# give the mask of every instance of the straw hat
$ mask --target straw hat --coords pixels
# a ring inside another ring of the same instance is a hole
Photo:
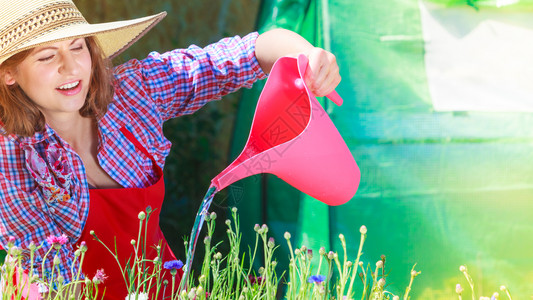
[[[156,15],[131,20],[94,24],[89,24],[71,0],[0,0],[0,64],[12,55],[27,49],[42,45],[59,41],[89,36],[95,36],[99,42],[106,56],[113,57],[127,48],[141,37],[156,24],[166,16],[165,11]]]

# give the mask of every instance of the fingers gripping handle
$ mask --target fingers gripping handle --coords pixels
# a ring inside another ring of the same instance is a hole
[[[300,54],[298,57],[298,65],[301,79],[305,77],[304,76],[306,70],[308,66],[308,59],[304,54]],[[340,106],[343,104],[343,100],[338,93],[335,90],[325,96],[337,105]],[[298,83],[301,84],[301,82]]]

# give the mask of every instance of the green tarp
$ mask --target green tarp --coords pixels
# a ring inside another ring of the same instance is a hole
[[[359,240],[359,226],[366,225],[369,231],[362,260],[373,266],[383,253],[387,257],[386,270],[390,272],[387,289],[401,295],[407,287],[412,266],[423,272],[415,280],[411,299],[454,299],[456,283],[468,286],[458,267],[463,264],[467,265],[476,283],[477,295],[490,296],[505,284],[517,299],[529,299],[533,292],[533,175],[530,170],[533,157],[533,115],[529,113],[487,113],[464,111],[434,112],[425,72],[425,43],[423,39],[418,2],[413,0],[370,1],[354,0],[316,1],[264,1],[258,24],[259,30],[281,27],[297,30],[316,45],[331,49],[337,57],[343,79],[338,89],[345,102],[340,108],[328,101],[323,104],[350,148],[361,170],[361,183],[355,198],[340,207],[329,207],[301,193],[272,175],[259,175],[237,182],[231,188],[230,202],[239,208],[244,233],[245,244],[253,244],[253,224],[262,222],[269,225],[271,234],[282,246],[278,251],[278,257],[286,266],[288,256],[283,235],[285,231],[290,231],[297,246],[304,244],[317,252],[321,245],[327,250],[342,251],[337,235],[343,232],[348,242],[350,259],[355,259]],[[246,91],[240,104],[232,149],[232,159],[238,155],[246,141],[261,85],[257,85],[254,90]]]

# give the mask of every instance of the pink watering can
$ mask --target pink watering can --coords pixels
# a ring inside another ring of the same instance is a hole
[[[307,57],[301,54],[298,58],[284,57],[277,60],[272,69],[258,101],[249,137],[243,151],[231,164],[211,181],[218,191],[243,178],[260,173],[271,173],[303,192],[329,205],[343,205],[355,195],[360,179],[360,171],[350,151],[332,121],[305,84],[303,79],[308,63]],[[335,91],[327,96],[338,105],[343,104],[340,97]]]
[[[180,290],[184,289],[194,256],[197,240],[214,195],[219,191],[242,178],[261,173],[270,173],[276,175],[299,190],[329,205],[339,205],[345,203],[353,197],[358,187],[360,179],[359,168],[344,141],[327,114],[306,86],[303,79],[308,63],[307,57],[301,54],[298,58],[284,57],[277,60],[272,69],[258,101],[249,137],[242,153],[225,169],[213,179],[197,214],[192,230],[187,253],[187,259],[180,285]],[[338,105],[342,105],[342,98],[334,92],[327,96]]]

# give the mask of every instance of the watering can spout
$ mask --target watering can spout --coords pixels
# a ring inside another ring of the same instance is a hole
[[[212,180],[212,185],[221,190],[233,183],[248,176],[264,173],[274,174],[301,191],[329,205],[339,205],[345,203],[354,196],[360,182],[360,171],[350,151],[328,115],[305,85],[303,78],[308,61],[303,54],[296,58],[282,57],[275,63],[259,98],[247,143],[239,156],[225,169]],[[326,96],[338,105],[342,105],[342,98],[334,91]]]

